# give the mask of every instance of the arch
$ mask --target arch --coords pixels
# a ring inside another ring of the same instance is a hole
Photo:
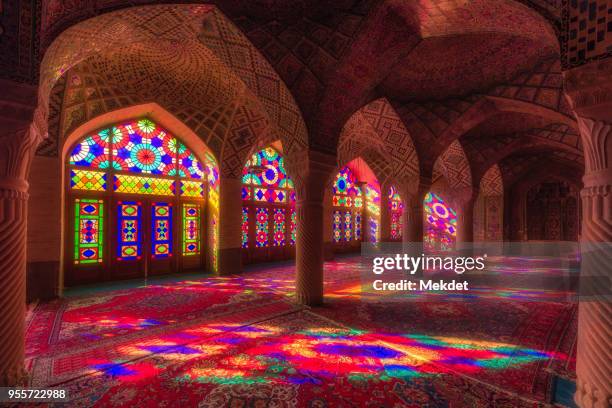
[[[237,168],[239,174],[242,162],[240,154],[246,158],[250,145],[243,142],[245,136],[244,129],[227,134],[228,126],[241,105],[241,99],[264,114],[272,129],[282,140],[288,155],[303,151],[308,145],[305,125],[295,102],[285,85],[265,59],[237,28],[212,5],[156,5],[127,8],[103,14],[70,27],[55,39],[46,52],[41,65],[41,85],[36,120],[45,130],[49,104],[49,94],[55,82],[71,68],[84,61],[91,61],[99,71],[125,84],[121,79],[128,75],[133,78],[139,78],[136,93],[153,92],[157,101],[171,94],[167,107],[176,113],[181,112],[181,117],[188,116],[193,106],[204,107],[211,101],[223,101],[223,107],[213,107],[210,116],[202,113],[191,116],[193,121],[200,123],[215,121],[224,125],[209,134],[220,139],[207,142],[219,157],[222,144],[229,138],[222,156],[231,158],[230,163],[240,163]],[[165,24],[168,28],[162,37],[147,28],[154,17],[154,25]],[[231,58],[237,51],[242,55],[241,65]],[[159,78],[164,79],[156,86],[151,85]],[[134,26],[134,20],[142,23]]]
[[[199,137],[180,121],[156,104],[145,104],[107,113],[80,126],[67,137],[62,146],[62,193],[63,254],[60,268],[60,288],[65,282],[69,284],[138,277],[144,275],[203,267],[213,271],[217,269],[219,202],[218,188],[219,172],[216,158]],[[65,228],[89,220],[94,224],[98,223],[97,250],[79,240]],[[80,212],[79,205],[90,205],[101,210],[98,218],[89,219],[87,214]],[[119,234],[119,223],[131,223],[136,232],[128,236]],[[127,263],[137,264],[133,268],[137,273],[128,273]],[[157,224],[163,225],[163,231],[154,229]],[[96,268],[84,264],[98,264]]]

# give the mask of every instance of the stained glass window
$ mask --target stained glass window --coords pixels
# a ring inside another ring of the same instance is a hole
[[[274,208],[273,218],[274,225],[273,228],[273,246],[284,246],[286,241],[285,236],[285,208]]]
[[[358,211],[358,213],[356,213],[354,217],[355,219],[355,240],[361,240],[362,222],[361,215]]]
[[[256,235],[256,246],[261,248],[262,247],[268,247],[268,237],[269,219],[268,208],[260,208],[256,208],[256,230],[255,228]]]
[[[183,255],[188,256],[200,254],[200,244],[201,240],[200,237],[201,215],[199,206],[195,204],[185,203],[183,206]]]
[[[104,216],[104,204],[103,200],[91,199],[75,199],[74,246],[74,264],[86,264],[103,262],[103,246],[104,238],[103,234]]]
[[[204,171],[202,166],[200,162],[190,150],[183,144],[179,142],[178,145],[178,165],[179,175],[182,177],[186,177],[194,179],[202,179],[204,176]]]
[[[424,241],[426,247],[432,249],[449,249],[453,247],[456,237],[457,217],[456,212],[446,204],[441,197],[433,193],[428,193],[425,198],[424,203],[424,207],[427,226]]]
[[[172,240],[172,203],[157,202],[159,203],[152,203],[151,211],[152,213],[152,256],[155,258],[166,258],[173,255]]]
[[[276,188],[293,188],[293,183],[287,175],[284,166],[284,161],[281,155],[273,147],[268,147],[253,155],[243,170],[243,183],[246,184]],[[256,166],[264,169],[260,172],[251,172],[250,168]]]
[[[404,205],[398,190],[391,186],[388,193],[388,201],[390,220],[390,235],[392,240],[398,240],[402,238],[403,218],[402,214]]]
[[[123,171],[163,176],[176,176],[198,180],[203,179],[205,173],[202,164],[187,147],[164,129],[148,119],[141,119],[102,130],[95,134],[87,136],[71,150],[69,165],[106,169],[112,168],[118,171]]]
[[[249,213],[248,207],[242,207],[242,222],[241,226],[242,234],[242,248],[248,248],[249,244],[249,239],[248,235],[249,231],[249,216],[248,211]]]
[[[242,180],[243,184],[241,196],[244,204],[243,213],[243,248],[265,248],[269,246],[282,246],[295,244],[295,216],[294,212],[295,198],[294,186],[285,169],[283,156],[275,149],[268,147],[252,155],[244,166]],[[254,233],[254,243],[249,243],[249,222]],[[254,212],[254,219],[248,219],[249,208]]]
[[[126,201],[118,201],[117,206],[118,215],[117,218],[118,222],[117,229],[118,233],[117,248],[117,259],[122,261],[129,260],[140,259],[142,252],[142,207],[140,202]]]
[[[129,123],[121,126],[117,135],[113,139],[113,164],[115,168],[126,171],[168,176],[176,174],[176,163],[177,141],[148,119],[143,119],[135,123]]]
[[[149,195],[172,196],[175,194],[175,180],[141,176],[136,176],[121,174],[116,174],[114,177],[114,191],[118,193],[145,194]]]
[[[114,128],[101,131],[96,134],[87,137],[74,147],[70,155],[69,163],[72,165],[90,167],[100,169],[108,169],[110,166],[110,149],[109,136],[111,131],[115,131],[115,128]]]
[[[84,191],[109,198],[112,205],[113,222],[106,234],[113,239],[102,239],[104,229],[103,216],[104,200],[87,200],[80,198],[76,202],[68,201],[69,205],[76,205],[75,223],[74,264],[103,262],[102,252],[103,248],[119,261],[142,259],[143,253],[150,254],[153,259],[166,258],[177,255],[174,245],[179,245],[179,255],[198,255],[206,245],[214,269],[216,264],[219,195],[219,174],[215,158],[207,151],[203,161],[199,160],[191,149],[166,130],[149,119],[144,118],[120,123],[87,135],[70,149],[68,163],[68,179],[70,193],[75,199]],[[173,211],[182,198],[199,199],[207,198],[210,224],[210,239],[205,246],[201,242],[202,204],[188,203],[180,204],[178,214]],[[181,221],[179,239],[173,236],[173,222]],[[154,201],[141,204],[136,196],[156,196]],[[109,250],[105,246],[111,242],[114,247]],[[87,203],[82,209],[78,206]],[[110,263],[105,268],[113,267]]]
[[[344,238],[343,236],[344,241],[350,241],[352,237],[352,214],[349,210],[344,213]]]
[[[77,190],[100,191],[106,191],[106,185],[107,177],[105,172],[89,170],[71,169],[70,172],[70,183],[71,189]]]
[[[362,189],[358,184],[353,172],[346,166],[337,173],[333,186],[333,194],[332,203],[335,208],[340,210],[341,216],[340,225],[341,227],[340,240],[334,230],[334,242],[346,242],[361,241],[363,230],[362,221],[362,211],[367,211],[375,216],[379,216],[380,194],[375,186],[367,184],[365,189],[367,206],[363,209],[364,195]],[[334,221],[333,229],[337,228],[336,221]],[[370,218],[376,223],[376,219]]]
[[[181,196],[188,197],[193,197],[202,198],[204,195],[204,186],[202,182],[193,181],[187,180],[180,180],[181,188]]]
[[[343,223],[343,219],[341,211],[337,210],[336,209],[333,213],[333,224],[332,228],[333,232],[333,238],[334,242],[339,242],[342,240],[343,234],[343,229],[342,227]]]

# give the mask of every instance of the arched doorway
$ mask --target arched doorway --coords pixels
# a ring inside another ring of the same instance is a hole
[[[286,172],[282,155],[276,148],[270,146],[252,155],[243,168],[242,206],[242,233],[243,263],[248,263],[289,259],[294,257],[295,253],[296,231],[295,194],[293,182]]]
[[[191,270],[199,270],[205,267],[205,208],[209,184],[206,179],[215,166],[206,159],[204,164],[183,142],[151,120],[144,118],[118,123],[82,137],[70,148],[66,165],[67,181],[66,185],[65,282],[68,286],[77,284],[142,277]]]

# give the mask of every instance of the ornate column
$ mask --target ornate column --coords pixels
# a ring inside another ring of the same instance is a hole
[[[577,358],[577,390],[574,399],[581,408],[591,407],[602,408],[612,406],[612,295],[611,291],[612,273],[610,269],[610,250],[612,239],[612,58],[588,64],[564,73],[566,94],[576,116],[581,136],[585,159],[584,187],[581,193],[583,213],[581,242],[582,256],[580,283]]]
[[[296,174],[295,184],[297,195],[296,211],[297,215],[296,268],[296,299],[299,303],[312,306],[323,304],[323,268],[324,264],[323,251],[324,238],[323,233],[324,209],[323,202],[327,181],[335,167],[336,158],[334,156],[314,151],[310,151],[307,158],[295,164],[296,170],[292,173]]]
[[[25,280],[26,276],[26,237],[28,190],[27,176],[35,148],[40,140],[38,132],[33,127],[0,133],[0,283],[0,333],[0,386],[15,386],[23,383],[27,377],[24,368],[24,329],[26,298]]]
[[[390,187],[388,183],[383,183],[381,186],[380,209],[380,222],[379,226],[380,230],[380,242],[387,242],[391,241],[391,224],[388,193]]]
[[[24,331],[26,292],[26,237],[28,190],[27,180],[31,163],[36,147],[42,138],[44,126],[32,126],[37,98],[37,87],[4,80],[0,80],[0,153],[0,283],[0,359],[0,386],[14,386],[23,384],[27,378],[24,366]],[[39,113],[36,123],[44,125],[43,115]]]
[[[242,268],[242,232],[241,228],[242,220],[242,199],[241,194],[242,182],[241,178],[221,177],[219,181],[220,204],[219,207],[219,236],[218,269],[218,274],[223,275],[233,274],[241,272]]]

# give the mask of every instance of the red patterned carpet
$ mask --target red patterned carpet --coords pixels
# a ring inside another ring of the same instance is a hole
[[[573,303],[553,301],[544,293],[522,293],[516,290],[481,290],[470,298],[450,302],[439,297],[425,301],[397,303],[359,296],[359,263],[354,259],[344,259],[326,264],[326,306],[309,310],[291,304],[294,267],[273,266],[230,277],[200,279],[96,294],[38,305],[28,313],[27,350],[32,386],[58,385],[69,390],[72,406],[85,406],[318,407],[406,407],[539,406],[551,400],[552,372],[572,377],[576,308]]]

